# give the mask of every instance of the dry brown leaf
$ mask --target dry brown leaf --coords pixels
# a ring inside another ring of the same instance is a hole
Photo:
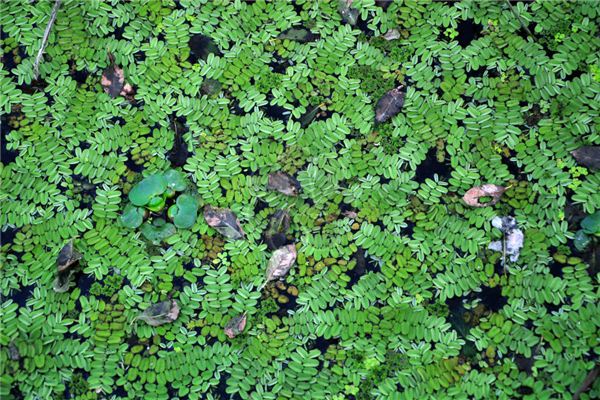
[[[215,229],[224,236],[230,239],[237,240],[243,238],[245,234],[236,215],[231,210],[224,208],[214,208],[211,206],[206,206],[204,209],[204,217],[208,225]]]
[[[588,168],[600,169],[600,146],[584,146],[582,147],[571,152],[571,153],[578,163]]]
[[[127,97],[133,94],[133,89],[131,85],[125,82],[124,72],[120,67],[115,64],[113,55],[109,51],[108,55],[111,62],[111,65],[105,69],[102,75],[101,84],[103,87],[105,92],[114,98],[120,95],[124,97]]]
[[[300,189],[300,183],[294,178],[283,172],[276,172],[269,175],[267,189],[277,191],[285,195],[290,196],[297,196]]]
[[[268,264],[266,278],[268,282],[277,279],[281,278],[286,275],[293,265],[296,259],[297,255],[295,245],[291,244],[274,251],[270,259]]]
[[[463,201],[468,205],[474,207],[483,207],[493,205],[497,203],[502,195],[506,189],[505,187],[492,184],[484,184],[484,185],[471,188],[465,193],[463,197]],[[486,203],[480,203],[479,200],[482,197],[492,197],[492,200]]]
[[[228,321],[224,329],[224,333],[230,338],[232,339],[241,333],[242,333],[246,325],[247,317],[246,313],[244,313],[235,317]]]
[[[395,40],[401,38],[400,33],[397,29],[393,29],[385,33],[387,34],[383,35],[383,37],[386,41],[390,41]]]
[[[376,120],[378,123],[382,123],[388,120],[399,113],[403,106],[406,93],[404,89],[404,85],[401,85],[396,88],[391,90],[384,95],[378,102],[376,106]]]
[[[63,272],[69,269],[78,261],[82,258],[82,255],[74,248],[73,244],[73,240],[70,240],[60,251],[57,258],[57,262],[58,272]]]
[[[151,305],[136,318],[144,321],[151,326],[158,326],[175,321],[178,317],[180,310],[179,306],[175,300],[168,300]]]

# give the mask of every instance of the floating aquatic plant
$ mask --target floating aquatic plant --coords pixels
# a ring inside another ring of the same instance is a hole
[[[0,179],[0,399],[196,398],[376,400],[405,397],[440,399],[599,398],[597,356],[599,321],[596,214],[600,209],[600,178],[597,160],[600,69],[599,15],[595,1],[400,1],[378,0],[289,1],[119,1],[38,1],[0,0],[2,70],[0,77],[2,128]],[[59,261],[56,254],[75,237]],[[207,218],[198,221],[200,206]]]

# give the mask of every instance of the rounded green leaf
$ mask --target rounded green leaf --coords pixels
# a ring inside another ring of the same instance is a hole
[[[145,212],[142,208],[135,206],[129,203],[125,208],[121,216],[120,215],[120,220],[122,225],[128,228],[137,228],[142,224]]]
[[[577,249],[577,250],[581,251],[585,250],[590,243],[591,242],[591,238],[582,230],[578,230],[575,235],[574,240],[574,245]]]
[[[582,220],[580,225],[584,232],[588,234],[596,234],[600,233],[600,211],[596,211],[595,213],[587,216]]]
[[[152,198],[151,198],[146,207],[150,210],[154,212],[158,212],[164,208],[166,200],[163,196],[157,196]]]
[[[177,198],[176,204],[169,209],[169,215],[173,220],[174,224],[179,228],[189,228],[194,225],[196,218],[197,218],[198,202],[193,196],[187,194],[183,194]]]
[[[187,185],[186,175],[178,170],[170,169],[163,174],[167,182],[169,188],[175,191],[182,191],[186,189]]]
[[[167,190],[167,181],[162,174],[155,174],[145,178],[133,187],[129,194],[129,198],[132,203],[137,206],[144,206],[148,204],[153,197],[162,195]]]
[[[170,223],[166,223],[163,219],[157,219],[152,222],[154,223],[147,222],[142,225],[141,230],[142,234],[149,240],[155,243],[157,243],[175,234],[176,233],[176,229],[174,225]]]

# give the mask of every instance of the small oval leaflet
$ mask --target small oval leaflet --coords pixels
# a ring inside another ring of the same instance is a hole
[[[600,146],[584,146],[571,152],[572,156],[576,159],[579,164],[584,166],[588,168],[600,169]]]
[[[208,225],[218,231],[219,233],[228,238],[234,240],[242,239],[245,235],[245,234],[236,215],[231,210],[224,208],[215,208],[211,206],[206,206],[204,209],[204,217]]]
[[[162,302],[152,305],[145,310],[138,316],[135,318],[145,322],[149,325],[154,327],[175,321],[178,317],[180,309],[176,301],[174,300],[167,300]]]
[[[463,201],[468,205],[474,207],[483,207],[493,205],[497,203],[502,195],[506,191],[505,187],[492,184],[484,184],[484,185],[471,188],[465,193],[463,197]],[[491,201],[484,203],[480,203],[479,200],[482,197],[492,197]]]
[[[246,313],[241,314],[241,315],[234,317],[228,321],[224,329],[224,333],[231,339],[235,338],[238,335],[243,332],[247,321],[247,317]]]
[[[375,118],[377,123],[382,123],[388,120],[399,113],[402,108],[403,107],[406,93],[404,85],[400,85],[386,93],[377,103],[375,112],[376,116]]]
[[[274,251],[269,261],[266,276],[266,282],[281,278],[286,275],[293,265],[296,259],[297,254],[295,245],[291,244]]]
[[[297,196],[301,188],[300,183],[294,178],[287,174],[283,172],[276,172],[269,175],[267,189],[277,191],[285,195],[290,196]]]

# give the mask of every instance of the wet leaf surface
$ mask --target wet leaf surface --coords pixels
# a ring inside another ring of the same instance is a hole
[[[463,197],[463,201],[468,205],[474,207],[483,207],[493,205],[497,203],[502,195],[506,189],[505,187],[492,184],[487,184],[480,186],[471,188],[465,193]],[[492,197],[492,200],[480,204],[479,200],[483,197]]]
[[[231,210],[223,208],[215,208],[207,205],[204,210],[204,217],[208,225],[227,238],[234,240],[242,239],[245,235],[243,230],[237,217]]]
[[[301,188],[300,183],[294,178],[283,172],[276,172],[269,175],[267,189],[277,191],[285,195],[290,196],[297,196]]]
[[[246,313],[240,315],[235,317],[228,321],[224,329],[224,333],[230,338],[234,338],[244,331],[247,321],[247,317]]]
[[[155,304],[154,304],[149,307],[138,316],[137,319],[141,320],[154,327],[173,322],[178,318],[180,310],[179,306],[175,300],[168,300]]]
[[[393,117],[399,113],[403,106],[406,93],[405,88],[402,84],[396,88],[391,90],[384,95],[377,103],[375,112],[376,114],[376,120],[378,123],[382,123],[388,120]]]

